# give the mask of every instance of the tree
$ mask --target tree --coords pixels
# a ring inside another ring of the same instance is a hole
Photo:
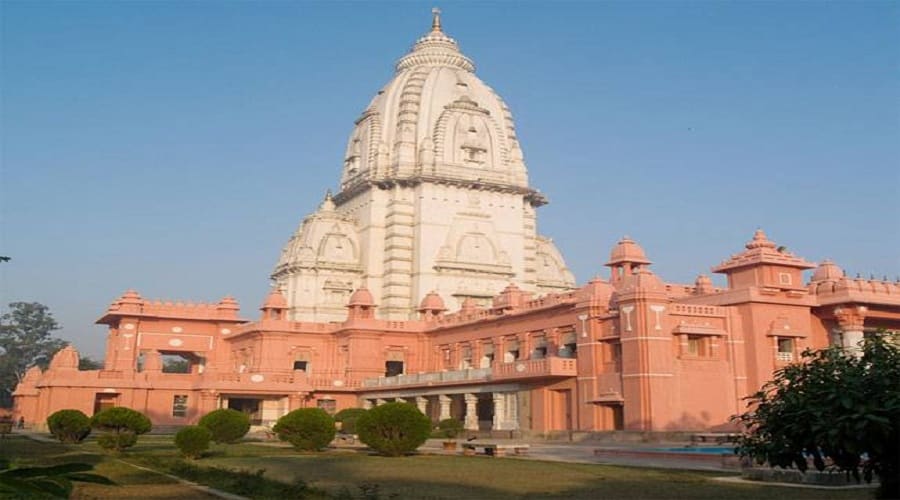
[[[102,361],[98,361],[88,356],[79,357],[79,361],[78,370],[97,370],[102,369],[104,365]]]
[[[91,419],[80,410],[72,409],[64,409],[53,413],[47,418],[48,429],[53,436],[64,443],[80,443],[91,433]]]
[[[427,440],[431,431],[431,421],[413,405],[406,403],[394,402],[376,406],[358,418],[356,425],[357,431],[361,441],[379,453],[386,456],[400,456],[413,452]]]
[[[100,430],[104,433],[99,436],[97,442],[101,447],[118,452],[135,445],[137,441],[137,436],[149,432],[152,428],[152,424],[148,417],[132,409],[124,407],[112,407],[95,414],[91,420],[92,427]]]
[[[0,317],[0,407],[8,407],[11,402],[11,394],[24,375],[27,369],[36,364],[44,369],[48,365],[52,355],[66,344],[63,340],[52,338],[51,333],[60,328],[47,307],[41,303],[14,302],[9,305],[9,311]]]
[[[317,451],[325,448],[334,438],[336,433],[334,420],[327,412],[320,408],[302,408],[290,412],[281,417],[273,427],[273,431],[277,434],[280,440],[290,442],[296,449],[306,451]]]
[[[826,349],[803,352],[805,362],[790,365],[776,372],[774,379],[749,398],[750,410],[736,418],[747,431],[739,442],[738,451],[741,455],[778,467],[795,467],[806,472],[808,456],[817,470],[824,470],[829,460],[839,469],[853,475],[858,482],[861,477],[870,482],[874,474],[882,481],[877,495],[881,498],[900,498],[900,350],[897,336],[883,333],[867,339],[859,353],[847,352],[835,346]]]
[[[250,420],[248,415],[237,410],[224,408],[215,410],[203,416],[199,421],[198,425],[205,428],[210,431],[212,440],[217,443],[234,443],[238,441],[246,435],[250,428]]]
[[[340,430],[342,434],[356,434],[356,423],[360,417],[368,411],[362,408],[347,408],[338,412],[334,415],[334,419],[336,422],[340,422]]]
[[[212,434],[207,428],[199,426],[186,426],[179,430],[174,437],[175,444],[186,458],[195,459],[201,457],[204,451],[208,450]]]

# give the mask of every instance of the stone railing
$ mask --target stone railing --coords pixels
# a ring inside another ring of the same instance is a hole
[[[362,383],[362,388],[380,388],[418,386],[449,385],[478,381],[522,379],[553,376],[572,377],[577,375],[576,358],[549,357],[544,359],[524,360],[507,363],[495,363],[491,368],[486,368],[432,372],[365,379]]]
[[[671,304],[671,314],[676,315],[704,316],[715,317],[725,317],[725,310],[723,307],[706,305],[682,304]]]
[[[362,387],[386,387],[416,385],[432,385],[446,383],[472,381],[489,379],[492,374],[492,368],[483,368],[479,369],[472,369],[401,375],[390,377],[384,377],[367,379],[362,382]]]
[[[544,359],[524,360],[500,364],[494,367],[494,378],[527,378],[549,376],[576,376],[576,358],[549,357]]]

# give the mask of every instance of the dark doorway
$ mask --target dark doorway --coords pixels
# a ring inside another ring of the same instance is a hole
[[[228,408],[240,411],[248,415],[250,419],[251,425],[261,425],[260,401],[259,399],[241,398],[228,398]]]
[[[488,393],[489,394],[478,394],[478,399],[476,407],[476,411],[478,419],[478,424],[479,430],[491,430],[493,426],[494,406],[492,394]]]
[[[403,374],[404,364],[402,361],[387,361],[385,364],[385,377],[390,377],[399,375]]]
[[[94,414],[98,413],[109,408],[116,406],[116,401],[118,394],[102,394],[96,394],[95,398],[94,407]]]

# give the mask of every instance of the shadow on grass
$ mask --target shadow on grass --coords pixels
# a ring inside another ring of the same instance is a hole
[[[223,466],[233,469],[265,469],[265,476],[282,481],[304,480],[311,486],[339,496],[342,492],[365,496],[365,488],[376,487],[380,498],[455,499],[470,498],[554,498],[579,499],[616,498],[665,499],[676,498],[699,499],[755,499],[767,497],[807,499],[843,499],[859,498],[859,492],[784,489],[768,486],[723,484],[709,480],[713,475],[697,472],[641,469],[596,465],[480,457],[420,456],[393,458],[329,454],[240,458],[232,458],[211,461],[203,465]]]

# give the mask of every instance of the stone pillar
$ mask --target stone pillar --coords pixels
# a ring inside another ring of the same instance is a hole
[[[416,405],[420,412],[427,416],[428,416],[427,409],[427,403],[428,401],[426,397],[420,396],[415,398]]]
[[[507,400],[506,401],[506,407],[507,411],[505,428],[509,430],[515,430],[519,429],[518,420],[518,394],[515,392],[506,393]]]
[[[288,395],[288,411],[292,411],[301,408],[305,394],[301,393],[296,393]]]
[[[839,307],[835,309],[834,314],[837,321],[841,329],[842,346],[845,351],[858,355],[861,350],[861,345],[864,335],[864,324],[867,308],[863,306]]]
[[[451,402],[451,398],[446,395],[439,395],[438,398],[440,411],[439,416],[439,420],[451,418],[451,410],[450,406]]]
[[[478,401],[477,395],[473,394],[465,394],[464,399],[465,397],[466,408],[464,427],[468,430],[478,430],[477,400]]]
[[[200,404],[198,409],[200,415],[204,415],[218,408],[218,392],[211,390],[205,390],[200,392]]]
[[[506,412],[504,395],[502,393],[496,392],[492,394],[493,398],[494,411],[493,414],[492,430],[504,430],[504,416]]]

